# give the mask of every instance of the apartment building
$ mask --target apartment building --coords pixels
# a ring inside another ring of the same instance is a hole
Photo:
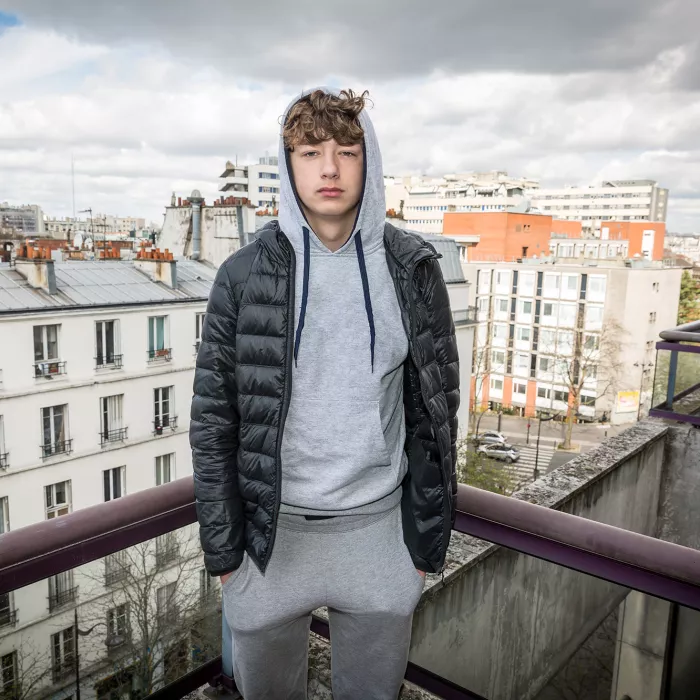
[[[584,378],[578,415],[583,419],[596,420],[605,417],[615,424],[634,422],[648,409],[651,401],[656,340],[661,330],[675,326],[682,270],[653,261],[596,260],[561,262],[546,258],[507,262],[476,262],[463,264],[466,278],[474,282],[478,319],[472,380],[474,403],[479,409],[504,407],[516,409],[521,415],[533,416],[542,411],[565,414],[570,401],[570,370],[577,362]]]
[[[97,213],[91,219],[83,219],[68,217],[61,218],[57,217],[46,217],[44,223],[46,234],[54,238],[65,240],[79,232],[86,233],[96,237],[120,235],[128,236],[134,233],[140,236],[146,227],[146,219],[138,217],[122,217]]]
[[[223,172],[220,177],[224,181],[219,189],[223,192],[227,192],[236,197],[246,198],[257,208],[263,208],[274,209],[278,206],[280,197],[278,157],[274,156],[260,157],[257,164],[239,166],[228,161]]]
[[[30,205],[14,206],[5,202],[0,204],[0,233],[24,237],[29,236],[42,235],[44,232],[44,218],[41,207],[37,205]]]
[[[216,271],[198,262],[159,259],[57,262],[53,260],[17,258],[14,265],[0,265],[0,534],[192,474],[188,433],[193,374],[208,298]],[[112,698],[115,686],[111,679],[130,624],[139,615],[126,595],[110,608],[109,601],[117,599],[126,576],[125,551],[111,557],[0,596],[0,653],[3,675],[24,675],[25,686],[32,666],[26,654],[46,662],[46,675],[36,680],[33,697],[72,697],[76,638],[75,618],[85,627],[99,623],[80,653],[83,675],[95,674],[93,691],[82,690],[86,698]],[[212,584],[203,572],[195,527],[153,542],[153,610],[166,610],[187,549],[190,589]]]

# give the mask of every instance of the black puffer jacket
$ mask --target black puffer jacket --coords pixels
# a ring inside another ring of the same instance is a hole
[[[209,300],[195,375],[190,434],[193,456],[195,497],[206,568],[214,576],[237,569],[245,550],[263,573],[269,561],[274,545],[281,490],[280,447],[291,391],[290,371],[293,348],[295,259],[293,249],[275,223],[262,230],[256,241],[235,253],[220,267]],[[447,292],[435,249],[418,236],[386,224],[384,237],[388,265],[394,282],[409,343],[409,355],[404,366],[404,396],[408,471],[403,483],[402,516],[405,543],[417,568],[431,573],[443,569],[455,513],[457,412],[459,404],[459,369],[454,327]]]

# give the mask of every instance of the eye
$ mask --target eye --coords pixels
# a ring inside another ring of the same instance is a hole
[[[342,155],[353,157],[357,157],[359,154],[354,151],[342,151],[341,154]]]
[[[306,157],[318,155],[319,152],[314,150],[310,150],[303,153],[302,152],[302,157]]]

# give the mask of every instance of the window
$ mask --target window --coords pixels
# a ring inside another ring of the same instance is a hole
[[[70,442],[67,438],[67,405],[59,405],[61,406],[46,407],[41,409],[43,436],[42,450],[45,457],[70,451]]]
[[[594,351],[599,350],[600,344],[600,338],[596,335],[586,334],[584,337],[584,349],[588,351]],[[649,341],[647,344],[647,348],[653,347],[653,341]]]
[[[112,643],[110,646],[115,646],[119,643],[122,643],[129,633],[129,624],[128,605],[124,603],[108,610],[107,613],[107,641]]]
[[[656,320],[656,312],[650,312],[649,315],[649,322],[655,322]]]
[[[568,403],[568,398],[569,394],[568,391],[554,390],[554,400],[561,402]]]
[[[174,453],[157,456],[155,465],[156,483],[157,486],[172,482],[174,475]]]
[[[559,324],[565,326],[571,327],[575,325],[576,319],[577,308],[575,304],[567,304],[563,303],[559,305]]]
[[[554,304],[547,302],[549,303],[546,303],[542,304],[542,315],[545,316],[554,316]]]
[[[105,502],[122,497],[125,493],[125,466],[121,466],[103,471],[103,493]]]
[[[165,620],[170,624],[177,619],[177,610],[175,596],[176,583],[172,582],[157,589],[157,616],[161,621]]]
[[[586,395],[581,393],[580,399],[580,403],[582,406],[593,407],[595,406],[595,400],[596,402],[595,396]]]
[[[508,313],[508,300],[506,299],[500,298],[496,300],[496,311],[502,313]]]
[[[168,331],[168,316],[157,316],[148,318],[148,360],[170,360],[170,353]]]
[[[63,481],[45,487],[46,517],[49,519],[67,514],[71,511],[71,481]]]
[[[591,365],[584,368],[583,372],[586,379],[590,379],[592,380],[597,379],[597,368],[595,365]]]
[[[502,271],[497,271],[496,276],[496,286],[508,286],[510,281],[510,271],[506,271],[500,270]]]
[[[100,402],[101,428],[101,441],[103,445],[109,442],[125,440],[126,436],[126,430],[123,426],[122,422],[123,410],[123,395],[113,395],[115,396],[101,397]]]
[[[505,353],[502,351],[495,351],[495,349],[492,353],[492,363],[496,365],[503,365],[505,362]]]
[[[545,372],[549,372],[553,371],[554,366],[554,362],[552,358],[542,357],[538,357],[538,366],[540,371]]]
[[[518,340],[529,342],[531,337],[531,330],[529,327],[525,327],[519,326],[516,330],[516,336]]]
[[[123,580],[128,576],[129,570],[129,565],[126,550],[121,550],[105,557],[105,585],[108,586]]]
[[[107,321],[98,321],[95,325],[96,351],[96,367],[121,367],[121,355],[118,355],[117,346],[117,332],[118,322],[113,320]]]
[[[586,309],[586,326],[591,327],[599,326],[602,324],[603,316],[603,306],[592,306],[588,305]]]
[[[514,357],[515,357],[515,367],[516,371],[521,370],[527,371],[530,366],[530,355],[521,353],[516,353]]]
[[[208,573],[206,569],[200,569],[200,599],[205,600],[209,597],[212,591],[212,577]]]
[[[578,288],[578,275],[563,275],[562,289],[571,292],[576,292]],[[573,249],[572,247],[571,253],[573,253]]]
[[[155,430],[157,431],[167,427],[175,427],[171,404],[172,400],[173,386],[157,388],[154,391],[154,418]]]
[[[480,297],[477,303],[478,309],[480,313],[487,313],[489,309],[489,297]]]
[[[206,314],[204,313],[195,313],[195,352],[198,352],[201,343],[203,327]]]
[[[515,394],[519,394],[524,397],[527,392],[527,387],[525,384],[521,384],[517,382],[513,382],[513,393]]]
[[[177,538],[175,532],[170,532],[163,535],[156,537],[156,566],[161,567],[173,562],[177,559],[179,550]]]
[[[59,682],[74,672],[74,627],[72,626],[52,635],[51,634],[52,646],[52,661],[54,682]]]
[[[537,390],[537,396],[538,398],[549,399],[551,395],[551,390],[547,388],[543,387],[538,387]]]
[[[508,336],[508,326],[504,324],[493,324],[493,337],[496,339],[506,339]]]
[[[18,682],[17,651],[13,651],[0,657],[0,696],[9,698],[18,697],[20,691]]]
[[[8,454],[5,450],[4,427],[4,419],[2,415],[0,415],[0,469],[6,469],[8,466]]]
[[[34,338],[34,358],[35,362],[51,360],[57,360],[59,357],[58,338],[59,332],[59,325],[44,325],[40,326],[34,326],[33,330]]]
[[[535,284],[535,272],[522,272],[519,274],[518,289],[519,294],[531,296],[534,294]]]
[[[559,274],[549,273],[544,273],[544,288],[551,292],[555,291],[559,289],[559,284],[560,278]]]
[[[588,298],[591,299],[593,298],[598,301],[604,301],[606,289],[606,278],[601,276],[589,276],[588,283]]]
[[[6,532],[10,532],[9,506],[8,497],[0,497],[0,535]]]
[[[52,611],[61,606],[74,601],[76,597],[77,589],[74,585],[73,580],[73,571],[69,570],[50,577],[48,581],[49,585],[49,609]]]
[[[491,281],[491,270],[480,270],[478,273],[478,293],[487,293],[490,291]]]
[[[653,290],[658,292],[659,290],[659,282],[654,282],[652,286]]]
[[[493,378],[490,381],[490,388],[497,391],[502,391],[503,389],[503,379]]]
[[[522,301],[520,302],[521,308],[521,312],[524,314],[531,314],[532,312],[532,302],[530,301]]]

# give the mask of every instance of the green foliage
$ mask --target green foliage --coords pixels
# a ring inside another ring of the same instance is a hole
[[[484,490],[509,496],[515,491],[518,485],[516,476],[512,468],[505,463],[493,460],[480,453],[476,452],[476,445],[465,439],[459,442],[457,448],[457,478],[459,482]]]
[[[682,324],[700,320],[700,286],[687,270],[683,270],[681,281],[677,324]]]

